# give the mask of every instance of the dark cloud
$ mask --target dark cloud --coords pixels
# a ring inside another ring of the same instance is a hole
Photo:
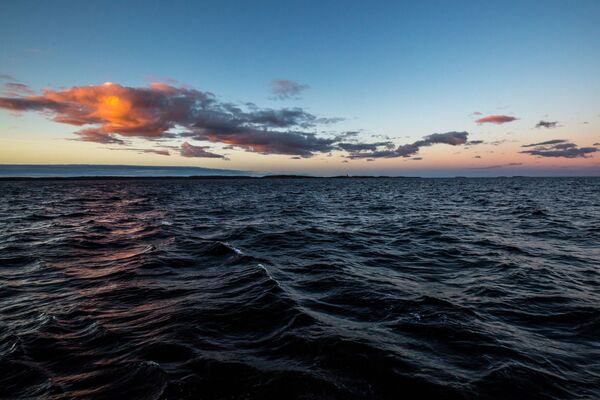
[[[420,140],[410,144],[401,145],[394,149],[387,148],[368,151],[350,151],[349,158],[353,159],[362,158],[383,158],[406,157],[410,157],[418,153],[421,147],[425,147],[437,144],[446,144],[454,146],[467,144],[468,132],[452,132],[440,133],[435,133],[427,136]]]
[[[476,120],[477,124],[489,123],[498,124],[502,124],[506,123],[511,122],[517,119],[517,118],[511,116],[503,115],[490,115]]]
[[[546,121],[542,120],[536,124],[535,128],[547,128],[549,129],[557,127],[558,121]]]
[[[548,141],[521,146],[524,148],[531,148],[533,149],[521,151],[521,153],[543,157],[581,158],[586,158],[590,154],[598,151],[597,147],[578,147],[576,144],[568,142],[564,140],[557,139]]]
[[[6,74],[0,74],[0,80],[13,81],[15,81],[15,79],[12,75]]]
[[[229,144],[247,151],[265,154],[278,154],[297,155],[305,157],[310,157],[317,153],[322,153],[329,152],[335,149],[334,144],[336,139],[318,138],[314,134],[298,131],[277,132],[275,131],[261,130],[244,127],[239,127],[237,130],[230,130],[214,131],[203,129],[199,129],[195,138],[198,140],[204,140]]]
[[[558,139],[554,139],[556,140],[551,140],[542,142],[524,145],[520,146],[523,147],[533,147],[550,145],[554,145],[568,142],[566,140]]]
[[[309,88],[309,86],[304,84],[299,83],[294,81],[283,79],[277,79],[270,82],[271,89],[276,98],[281,100],[290,99],[297,99],[301,93]]]
[[[388,149],[392,149],[395,147],[394,143],[389,141],[384,142],[366,143],[338,143],[336,146],[345,151],[351,152],[370,151],[376,151],[379,147],[383,147]]]
[[[289,158],[291,159],[298,160],[303,158],[299,156],[298,156],[294,156]]]
[[[477,155],[475,156],[474,157],[474,158],[479,159],[481,159],[481,156]]]
[[[206,150],[207,146],[196,146],[192,145],[185,141],[181,146],[180,154],[184,157],[210,158],[215,158],[226,159],[226,157],[222,155],[210,152]]]
[[[470,145],[475,145],[482,144],[485,142],[482,140],[471,140],[473,141],[469,141],[465,144]]]

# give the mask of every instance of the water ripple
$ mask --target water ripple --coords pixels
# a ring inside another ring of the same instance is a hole
[[[68,181],[0,182],[0,398],[194,399],[268,398],[387,399],[402,397],[477,399],[505,398],[576,399],[600,397],[600,228],[600,179],[507,179],[223,180]]]

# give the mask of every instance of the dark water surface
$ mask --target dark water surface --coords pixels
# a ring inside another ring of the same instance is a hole
[[[600,179],[514,179],[417,179],[251,180],[196,181],[154,180],[0,182],[0,398],[197,399],[322,399],[431,398],[600,398]]]

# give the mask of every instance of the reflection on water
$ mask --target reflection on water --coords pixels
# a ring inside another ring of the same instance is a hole
[[[0,398],[165,398],[396,398],[413,394],[443,398],[600,398],[599,334],[600,322],[600,179],[520,179],[431,179],[199,181],[82,181],[0,182]]]

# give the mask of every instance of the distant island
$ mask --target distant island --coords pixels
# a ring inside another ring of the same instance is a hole
[[[238,170],[216,169],[199,167],[177,166],[148,166],[126,165],[105,165],[83,164],[33,165],[4,164],[6,165],[0,165],[0,178],[71,178],[94,177],[133,177],[137,178],[144,177],[179,177],[202,176],[222,176],[226,177],[237,176],[247,177],[254,176],[258,176],[256,173]]]

